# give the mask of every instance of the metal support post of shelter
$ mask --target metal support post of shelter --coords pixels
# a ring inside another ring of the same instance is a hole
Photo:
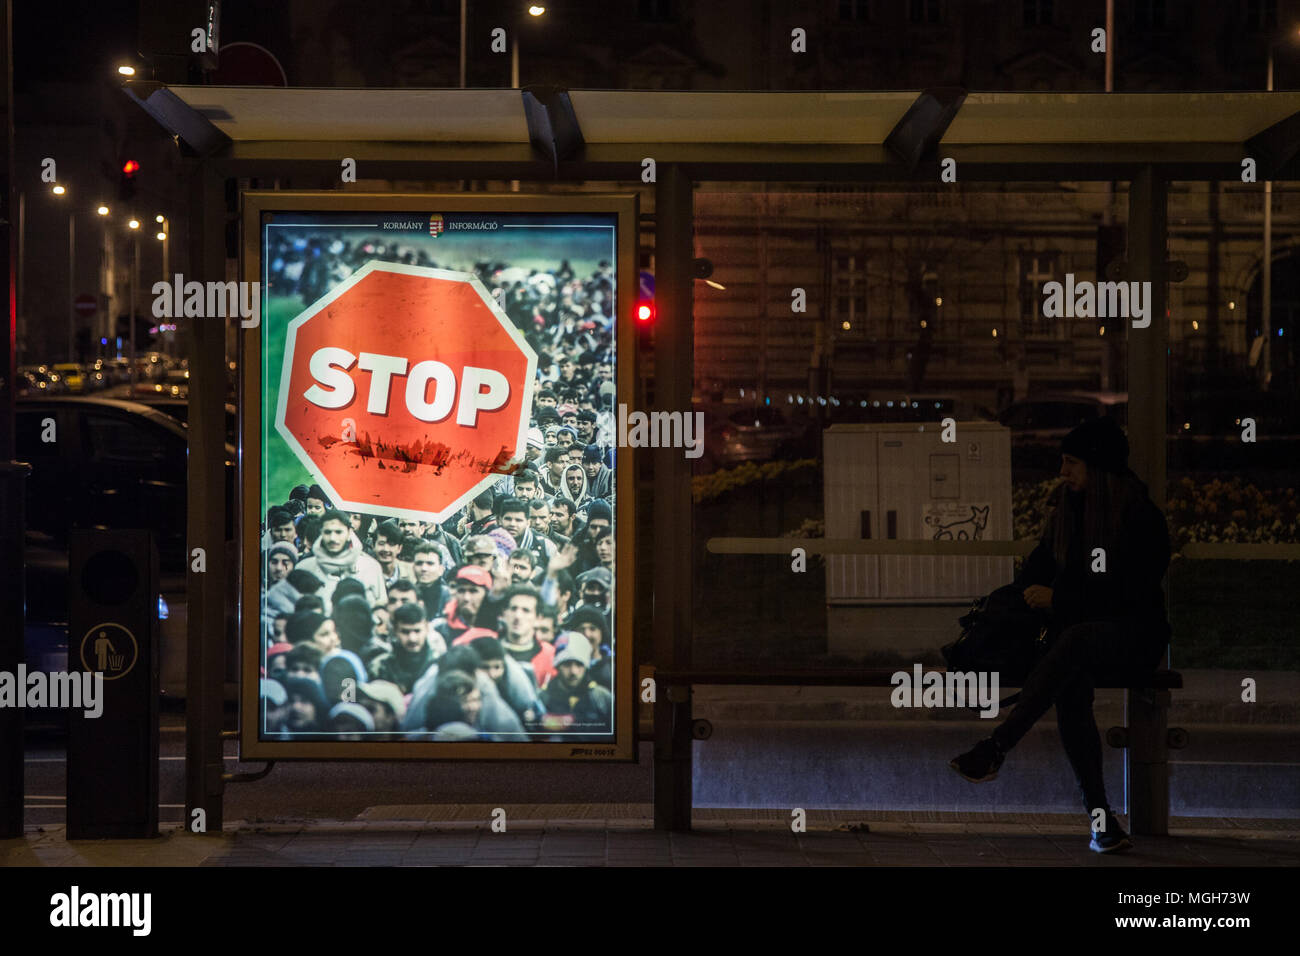
[[[223,319],[202,319],[188,323],[189,396],[188,459],[189,506],[187,513],[187,588],[189,596],[186,691],[186,766],[185,828],[194,831],[196,809],[203,810],[203,833],[220,834],[223,823],[223,763],[222,732],[226,637],[227,551],[225,541],[225,461],[226,329]],[[192,173],[190,199],[190,261],[197,278],[204,281],[225,279],[225,203],[222,177],[211,164],[200,161]],[[193,549],[204,548],[206,570],[194,571]]]
[[[1131,180],[1129,196],[1129,239],[1125,281],[1151,281],[1150,326],[1143,328],[1128,327],[1128,390],[1142,399],[1130,402],[1128,429],[1131,448],[1130,467],[1147,484],[1151,500],[1163,510],[1166,503],[1167,450],[1166,446],[1169,322],[1167,315],[1167,180],[1150,166],[1145,166]],[[1129,745],[1125,751],[1125,793],[1131,829],[1135,835],[1163,835],[1168,833],[1168,774],[1166,732],[1169,691],[1126,691],[1126,717]]]
[[[656,234],[655,245],[656,283],[655,404],[660,408],[690,413],[693,387],[693,184],[686,170],[676,163],[658,167],[655,197]],[[690,464],[680,449],[660,448],[654,451],[654,522],[655,528],[653,629],[654,660],[658,668],[674,669],[690,667],[692,643],[693,530]],[[671,702],[666,687],[656,694],[653,787],[655,829],[690,830],[692,787],[690,768],[690,688],[684,688],[685,702]]]
[[[0,156],[0,244],[4,251],[4,264],[0,279],[0,298],[4,312],[4,337],[0,344],[0,571],[7,585],[0,594],[0,671],[15,672],[25,657],[25,573],[24,568],[26,484],[31,467],[9,459],[14,456],[14,423],[15,371],[18,312],[16,256],[21,227],[15,225],[22,217],[13,180],[14,158],[12,8],[10,0],[0,1]],[[20,707],[0,708],[0,840],[23,837],[25,790],[24,712]]]

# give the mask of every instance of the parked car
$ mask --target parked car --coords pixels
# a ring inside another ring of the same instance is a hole
[[[109,372],[110,384],[116,384],[129,383],[131,377],[129,360],[125,358],[111,358],[106,360],[106,366]]]
[[[87,370],[87,390],[99,391],[107,387],[112,383],[111,372],[107,364],[107,360],[101,358],[95,360]]]
[[[1061,466],[1060,441],[1077,425],[1104,415],[1113,417],[1121,427],[1127,428],[1128,394],[1120,392],[1085,391],[1045,391],[1014,402],[998,414],[998,421],[1011,430],[1013,472],[1019,480],[1035,480],[1057,474]],[[1170,421],[1176,415],[1171,408]]]
[[[21,366],[16,369],[19,396],[36,395],[36,396],[62,393],[61,382],[51,380],[49,373],[40,366]]]
[[[183,401],[188,400],[188,372],[181,370],[166,372],[163,377],[156,380],[141,375],[134,385],[128,383],[114,386],[107,391],[106,396],[121,399],[151,403],[156,399],[171,399]]]
[[[184,424],[188,425],[189,404],[187,398],[157,395],[152,397],[143,396],[135,400],[159,410]],[[238,413],[235,405],[227,403],[225,409],[226,442],[232,446],[238,447]]]
[[[161,381],[167,370],[167,366],[161,353],[151,352],[144,355],[138,355],[135,360],[138,380],[143,381]]]
[[[189,412],[188,387],[182,387],[179,395],[173,395],[160,385],[140,385],[132,397],[129,387],[115,387],[106,392],[105,397],[127,399],[156,409],[187,425]],[[228,402],[225,405],[225,426],[227,443],[234,447],[238,447],[238,413],[235,405]]]
[[[50,636],[67,625],[69,531],[73,528],[147,528],[154,532],[160,559],[160,613],[167,609],[162,626],[161,668],[164,694],[184,696],[187,545],[187,429],[180,421],[142,404],[99,397],[40,397],[16,402],[16,453],[34,469],[26,484],[27,547],[25,555],[29,660],[57,657],[57,648],[50,649]],[[236,449],[226,446],[227,541],[233,538]],[[237,660],[232,602],[228,620],[232,673]]]
[[[36,373],[43,378],[49,385],[47,390],[48,394],[65,394],[69,390],[64,377],[51,366],[46,364],[42,364],[33,367]]]
[[[176,397],[188,397],[189,373],[187,369],[177,368],[167,371],[164,375],[162,383],[164,393]]]
[[[774,406],[735,406],[715,405],[695,409],[705,413],[705,443],[700,466],[704,471],[733,466],[748,461],[766,461],[799,456],[810,452],[811,422],[789,420],[782,410]]]
[[[39,393],[41,383],[36,376],[19,368],[16,372],[15,386],[17,396],[26,396]]]
[[[84,369],[77,363],[60,363],[53,366],[53,371],[61,377],[65,384],[67,391],[74,394],[86,391],[88,381]]]
[[[1127,393],[1070,391],[1066,392],[1047,392],[1014,402],[999,414],[997,420],[1011,429],[1013,446],[1036,445],[1058,445],[1067,433],[1079,424],[1106,415],[1113,417],[1122,428],[1127,425]]]

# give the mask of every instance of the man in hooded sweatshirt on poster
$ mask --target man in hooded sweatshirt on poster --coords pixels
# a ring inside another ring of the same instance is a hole
[[[560,495],[572,502],[574,511],[583,510],[592,499],[588,487],[587,477],[585,472],[580,464],[569,464],[564,469],[560,490]]]

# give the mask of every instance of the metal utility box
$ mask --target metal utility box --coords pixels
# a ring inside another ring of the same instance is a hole
[[[833,425],[824,434],[824,497],[826,538],[894,539],[1007,540],[1012,539],[1010,430],[993,422],[957,423],[954,442],[944,442],[940,423]],[[827,555],[826,574],[830,652],[915,657],[954,639],[959,608],[1013,579],[1012,557],[963,557]]]

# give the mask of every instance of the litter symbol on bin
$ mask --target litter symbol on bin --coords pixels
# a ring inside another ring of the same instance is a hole
[[[135,665],[138,655],[138,644],[132,633],[120,624],[106,622],[91,628],[81,640],[80,656],[83,669],[92,672],[102,672],[105,680],[115,680],[128,674]]]

